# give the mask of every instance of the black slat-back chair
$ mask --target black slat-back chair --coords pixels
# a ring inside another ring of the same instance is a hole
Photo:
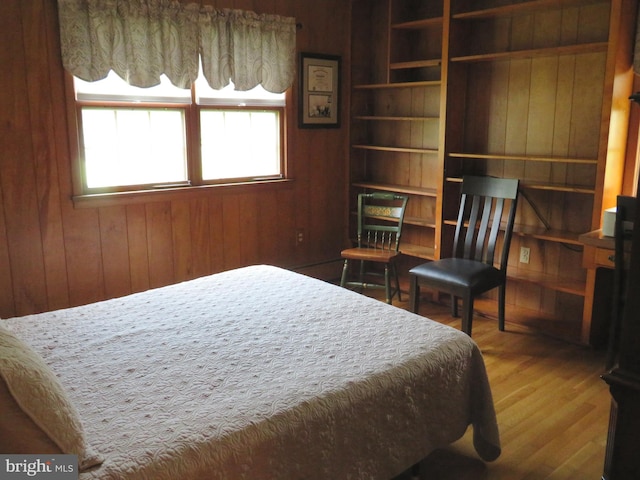
[[[400,289],[395,261],[399,253],[399,248],[403,223],[408,197],[404,195],[389,193],[376,192],[358,195],[358,216],[357,247],[346,249],[341,252],[344,262],[341,280],[341,286],[349,288],[384,288],[387,303],[392,303],[393,297],[397,294],[400,300]],[[350,261],[360,261],[358,280],[349,280]],[[377,264],[384,266],[384,283],[376,283],[368,279],[379,277],[380,273],[367,267]],[[395,286],[391,286],[392,276],[395,281]]]
[[[632,236],[633,222],[635,216],[636,198],[629,196],[618,196],[617,200],[614,229],[614,276],[610,325],[606,363],[606,369],[608,370],[614,367],[619,353],[620,327],[624,311],[625,301],[627,293],[628,274],[630,258],[630,245]]]
[[[462,330],[471,336],[474,299],[478,295],[499,287],[498,312],[500,330],[504,330],[506,278],[507,264],[510,244],[515,218],[518,195],[519,180],[488,177],[467,176],[463,178],[460,206],[454,237],[453,256],[419,265],[410,270],[410,290],[412,311],[417,313],[419,308],[420,285],[428,286],[436,290],[451,294],[452,316],[458,316],[458,298],[462,299]],[[498,242],[499,230],[503,231],[502,242]],[[498,251],[499,262],[496,266],[493,261]],[[502,219],[506,213],[506,222]]]

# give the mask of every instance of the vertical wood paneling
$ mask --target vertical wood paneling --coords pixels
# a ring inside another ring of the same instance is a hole
[[[65,212],[69,212],[72,206],[71,199],[71,186],[72,180],[69,147],[69,130],[66,120],[69,116],[65,94],[65,78],[60,57],[60,43],[57,17],[57,3],[49,0],[42,0],[43,8],[41,12],[45,17],[48,46],[46,52],[42,52],[41,56],[45,58],[48,72],[48,82],[45,89],[49,95],[48,103],[53,120],[51,133],[53,145],[51,152],[55,155],[47,161],[54,163],[58,178],[49,180],[57,185],[58,191],[58,204],[60,218],[55,220],[48,215],[47,228],[53,230],[60,229],[60,247],[46,253],[47,258],[52,257],[58,258],[60,272],[56,269],[55,274],[51,274],[51,262],[45,259],[49,298],[49,309],[57,309],[72,305],[71,298],[68,268],[66,261],[68,248],[65,242],[65,228],[64,224]],[[53,211],[55,203],[52,198],[48,207]],[[51,185],[52,190],[57,187]]]
[[[9,244],[9,232],[7,231],[4,195],[2,173],[6,161],[10,161],[10,157],[16,153],[16,146],[6,144],[13,129],[11,122],[8,117],[0,126],[0,138],[4,139],[0,153],[0,192],[0,199],[2,207],[0,211],[0,266],[0,300],[4,308],[4,316],[11,316],[16,314],[15,298],[11,263],[12,259]],[[8,24],[8,20],[12,14],[16,14],[18,10],[16,6],[18,2],[5,2],[0,5],[0,38],[6,46],[13,32],[14,36],[20,25],[12,26]],[[16,54],[11,52],[11,48],[5,47],[0,52],[0,64],[8,66],[11,60],[16,58]],[[6,112],[10,115],[15,111],[12,105],[13,99],[0,95],[0,111]],[[10,90],[13,79],[9,75],[5,74],[0,77],[0,86],[4,92]]]
[[[11,271],[10,264],[10,253],[8,248],[7,233],[5,222],[4,210],[0,208],[0,265],[4,266],[0,270],[0,304],[4,306],[4,316],[8,317],[16,314],[15,306]],[[0,201],[4,205],[2,193],[2,186],[0,182]]]
[[[96,209],[81,209],[76,211],[67,211],[67,216],[63,219],[64,225],[64,234],[66,261],[69,280],[69,295],[71,304],[75,305],[97,301],[105,297],[104,292],[104,281],[101,246],[99,216]]]
[[[490,125],[488,129],[489,133],[489,151],[494,151],[502,153],[508,153],[507,140],[508,130],[511,120],[508,115],[510,105],[508,96],[504,93],[510,91],[510,80],[511,66],[509,62],[499,62],[491,66],[492,77],[490,89],[492,93],[490,102]],[[499,176],[504,176],[514,178],[522,178],[524,174],[524,166],[523,162],[517,161],[506,161],[495,164],[495,172],[488,171],[487,173]]]
[[[604,53],[591,53],[576,57],[576,64],[575,81],[573,85],[573,124],[575,128],[572,132],[572,153],[579,157],[588,158],[593,158],[597,157],[599,142],[600,113],[602,108],[603,92],[602,85],[604,84],[605,66],[606,59]]]
[[[281,208],[286,206],[278,204],[278,197],[277,192],[268,192],[258,198],[256,209],[256,225],[258,234],[257,243],[257,255],[254,261],[268,263],[278,263],[280,259],[279,252],[279,242],[282,236],[280,231],[279,222],[279,215]],[[283,230],[286,232],[292,232],[292,230]]]
[[[296,222],[295,196],[293,190],[284,190],[276,193],[277,210],[277,228],[272,228],[278,232],[275,235],[275,245],[277,253],[277,264],[286,264],[296,258],[293,252],[302,248],[302,247],[295,244]]]
[[[557,85],[558,73],[558,62],[556,58],[544,58],[532,60],[532,72],[527,140],[526,150],[528,155],[547,155],[552,149],[555,125],[554,111],[555,113],[556,89],[548,87]],[[549,173],[545,172],[545,179]]]
[[[255,4],[254,0],[233,0],[233,8],[238,9],[244,10],[255,11]]]
[[[130,273],[132,292],[137,292],[144,291],[150,288],[150,277],[148,247],[146,221],[146,213],[144,205],[139,204],[135,205],[130,205],[126,207],[127,230],[127,235],[129,250],[129,257],[128,262]]]
[[[302,160],[313,158],[313,146],[309,140],[313,135],[307,130],[300,129],[294,140],[296,145],[297,156],[292,159],[296,180],[296,189],[299,191],[310,191],[312,179],[315,175],[319,176],[321,172],[316,172],[310,166],[310,162]],[[310,215],[309,204],[312,196],[311,194],[302,198],[297,198],[294,204],[294,224],[296,228],[302,228],[310,242],[306,245],[312,244],[312,233],[310,229]],[[292,251],[294,259],[293,264],[295,265],[303,263],[306,249],[301,246]]]
[[[223,265],[225,270],[235,268],[242,266],[241,231],[242,214],[238,195],[227,195],[223,197],[222,210],[222,217],[224,228],[224,234],[222,246],[224,252]]]
[[[195,199],[190,202],[191,238],[192,264],[192,278],[203,276],[211,272],[210,268],[211,260],[209,240],[209,215],[208,204],[206,199]]]
[[[240,247],[240,259],[241,265],[249,265],[259,263],[259,253],[260,249],[259,245],[264,239],[258,230],[258,206],[262,199],[255,194],[246,194],[238,196],[238,215],[241,219],[238,240]]]
[[[529,93],[531,78],[531,60],[512,60],[510,64],[507,107],[507,117],[505,150],[511,154],[526,154],[526,133],[528,129]]]
[[[322,247],[320,257],[334,259],[338,257],[340,251],[335,249],[341,245],[341,240],[344,233],[345,209],[342,202],[345,201],[344,189],[340,188],[342,179],[347,175],[347,169],[345,163],[349,153],[344,144],[338,141],[339,132],[334,130],[328,140],[326,151],[329,159],[329,167],[328,174],[324,178],[324,190],[326,201],[325,207],[326,215],[323,220],[323,229],[319,238],[324,240],[317,243]]]
[[[330,196],[339,193],[332,189],[326,182],[330,181],[332,171],[331,160],[331,153],[327,151],[322,159],[317,159],[313,166],[313,169],[309,172],[310,178],[309,190],[314,201],[308,203],[308,215],[306,228],[308,240],[319,238],[323,238],[323,231],[329,214]],[[325,131],[320,135],[314,135],[309,140],[309,145],[311,150],[323,149],[322,145],[327,145],[327,132]],[[318,258],[321,254],[323,246],[318,242],[310,242],[306,244],[312,248],[311,254],[312,258]],[[397,172],[399,175],[403,165],[396,164]]]
[[[551,151],[553,139],[554,122],[553,118],[555,97],[554,89],[548,87],[555,85],[557,80],[557,61],[553,58],[544,58],[531,60],[531,79],[525,150],[528,155],[544,155]],[[548,162],[525,162],[523,179],[534,182],[549,182],[552,164]]]
[[[209,235],[210,263],[210,272],[218,272],[225,269],[225,247],[224,242],[226,226],[224,221],[223,208],[223,200],[221,196],[215,196],[208,200]]]
[[[55,140],[54,117],[51,92],[41,87],[51,83],[48,65],[49,57],[44,54],[52,43],[51,30],[47,28],[47,17],[53,13],[47,8],[46,1],[21,2],[25,43],[25,54],[27,69],[27,82],[34,154],[34,158],[44,265],[47,289],[47,304],[50,309],[60,308],[68,304],[67,275],[64,252],[59,186],[57,180],[59,176],[56,159],[57,147]]]
[[[104,274],[105,296],[110,297],[122,296],[131,292],[131,278],[129,272],[129,250],[127,228],[126,207],[116,207],[102,208],[99,213],[102,259]]]
[[[555,122],[554,129],[554,139],[552,151],[554,155],[563,156],[569,156],[571,128],[570,130],[572,110],[572,89],[574,81],[575,69],[575,57],[571,56],[564,56],[559,58],[557,87],[555,104],[556,108],[554,115]]]
[[[146,204],[146,216],[147,238],[150,280],[150,288],[158,287],[170,284],[175,281],[173,239],[171,203],[167,202],[158,202]]]
[[[171,220],[172,244],[175,280],[182,281],[193,278],[193,271],[192,267],[193,263],[190,205],[188,200],[171,201]]]
[[[47,307],[46,279],[45,275],[38,207],[31,122],[27,82],[24,73],[27,68],[20,2],[14,1],[3,2],[0,6],[0,43],[3,47],[0,54],[0,65],[12,67],[4,69],[0,86],[4,94],[0,96],[0,110],[7,119],[1,123],[0,137],[2,137],[0,180],[2,187],[2,196],[13,287],[15,307],[16,313],[30,313]],[[19,22],[10,22],[16,18]]]

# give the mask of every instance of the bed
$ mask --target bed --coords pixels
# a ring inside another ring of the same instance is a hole
[[[258,264],[98,303],[0,321],[0,366],[5,392],[2,403],[14,401],[22,422],[34,422],[28,427],[10,426],[9,412],[0,423],[5,450],[20,442],[24,430],[34,429],[50,443],[53,452],[79,454],[80,480],[127,479],[391,479],[435,450],[458,440],[472,424],[474,447],[481,458],[490,462],[500,455],[499,437],[492,397],[481,352],[470,337],[449,327],[340,287],[272,266]]]

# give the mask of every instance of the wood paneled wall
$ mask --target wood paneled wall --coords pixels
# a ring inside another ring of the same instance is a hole
[[[63,71],[60,55],[56,0],[1,0],[0,5],[0,191],[0,318],[73,306],[161,286],[231,268],[256,263],[270,263],[288,267],[337,259],[346,237],[347,129],[299,129],[297,125],[297,83],[291,92],[287,115],[287,154],[293,181],[273,186],[211,188],[188,194],[154,196],[150,201],[84,207],[72,202],[72,177]],[[297,50],[338,55],[348,62],[349,46],[349,2],[334,0],[202,0],[219,8],[235,8],[293,16],[303,27],[298,31]],[[343,68],[343,92],[342,125],[347,125],[347,102],[348,68]],[[296,244],[297,231],[303,232],[304,242]]]

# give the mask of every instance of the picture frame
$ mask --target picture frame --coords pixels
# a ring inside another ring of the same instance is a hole
[[[341,57],[334,55],[326,55],[303,52],[300,56],[299,112],[299,128],[338,128],[340,124],[340,105]]]

